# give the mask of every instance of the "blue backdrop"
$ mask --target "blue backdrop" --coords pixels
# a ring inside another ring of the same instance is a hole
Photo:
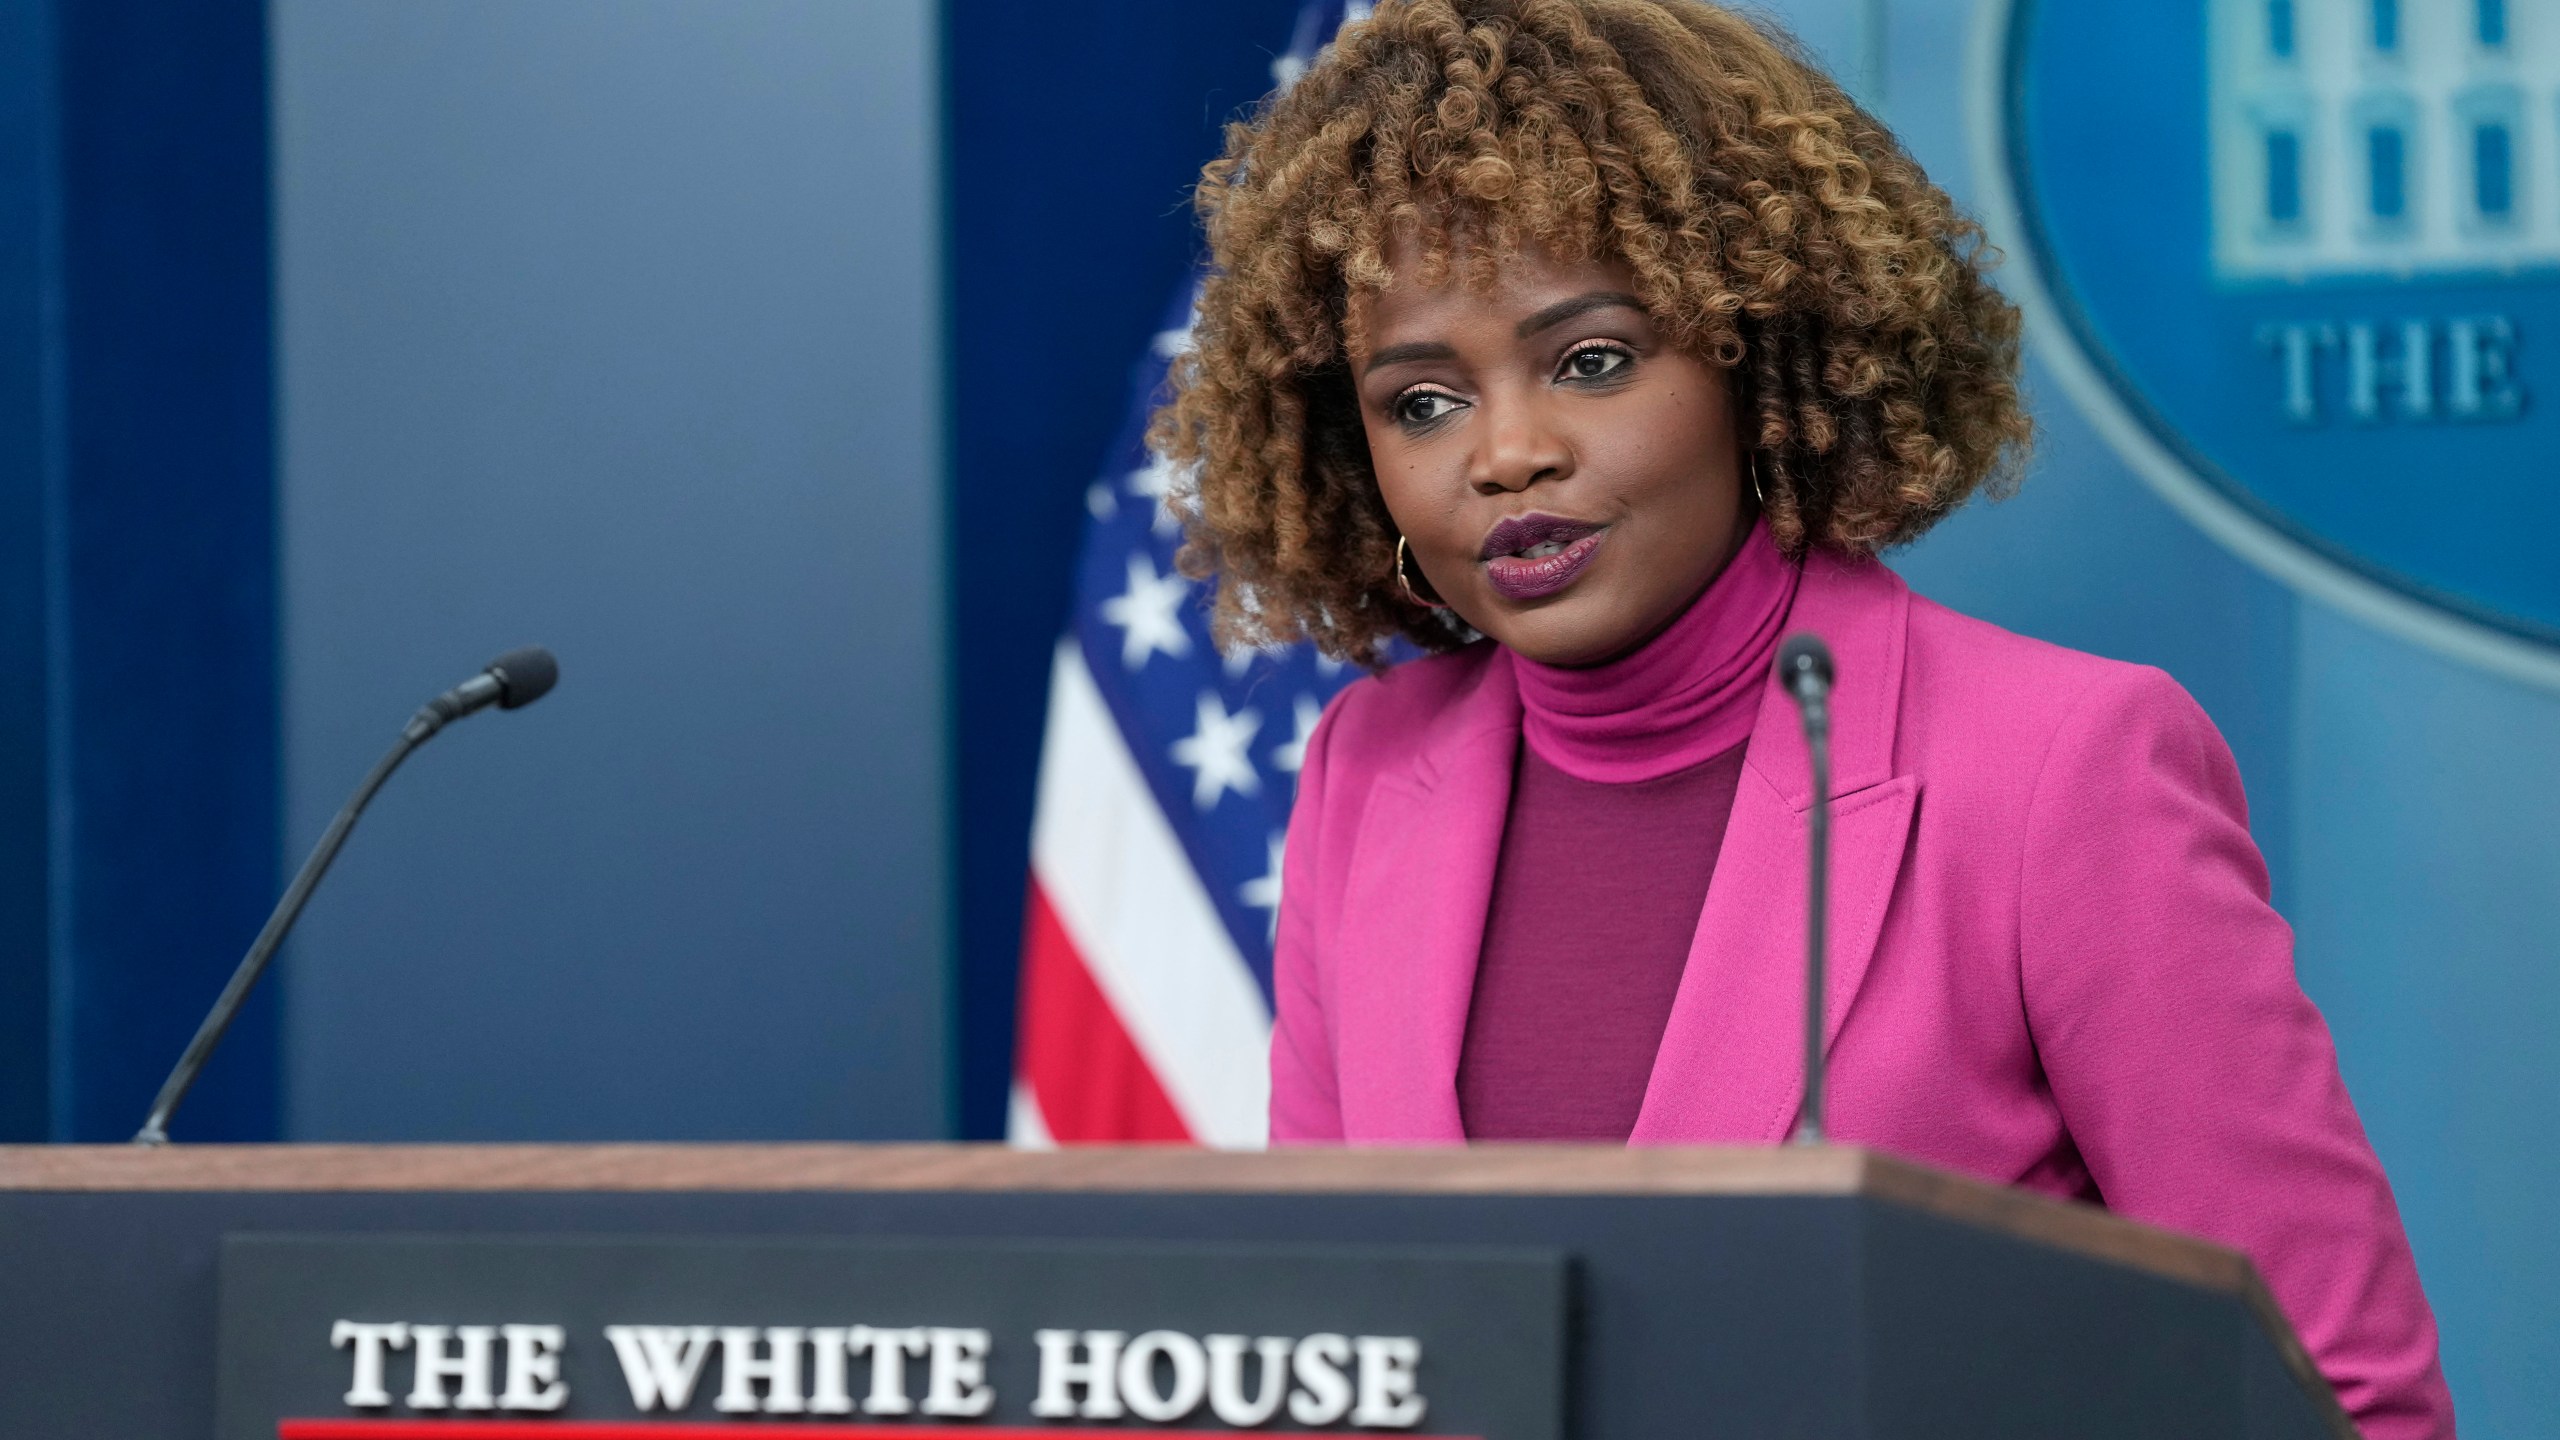
[[[175,1053],[263,918],[276,882],[278,782],[264,35],[258,6],[231,0],[0,0],[0,1129],[0,1136],[99,1140],[130,1136]],[[195,1095],[189,1121],[206,1138],[269,1136],[277,1125],[276,994],[263,994],[241,1018],[232,1052]]]

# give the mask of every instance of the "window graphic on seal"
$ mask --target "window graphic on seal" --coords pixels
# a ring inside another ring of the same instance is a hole
[[[2560,58],[2560,23],[2511,27],[2506,0],[2442,0],[2410,6],[2388,0],[2213,0],[2208,17],[2215,271],[2221,280],[2296,279],[2339,275],[2420,276],[2560,264]]]

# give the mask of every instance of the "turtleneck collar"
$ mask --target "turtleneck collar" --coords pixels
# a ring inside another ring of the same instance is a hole
[[[1727,566],[1671,625],[1627,655],[1596,666],[1574,668],[1546,665],[1507,651],[1523,706],[1524,739],[1540,757],[1578,779],[1603,783],[1636,783],[1674,773],[1722,753],[1748,739],[1801,570],[1784,559],[1763,522],[1757,522]]]

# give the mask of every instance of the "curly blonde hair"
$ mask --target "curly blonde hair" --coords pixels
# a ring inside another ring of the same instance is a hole
[[[1392,0],[1348,27],[1295,85],[1228,130],[1225,153],[1205,168],[1197,196],[1215,262],[1150,443],[1190,473],[1174,496],[1186,519],[1185,573],[1220,577],[1214,625],[1223,644],[1269,645],[1307,638],[1333,657],[1376,666],[1393,635],[1439,650],[1469,637],[1446,613],[1415,604],[1392,579],[1397,534],[1375,484],[1347,358],[1352,293],[1389,285],[1388,248],[1401,239],[1417,246],[1420,282],[1490,285],[1502,260],[1532,246],[1563,261],[1620,261],[1667,340],[1728,370],[1776,539],[1792,556],[1817,543],[1865,554],[1915,538],[1985,484],[2010,489],[2031,430],[2017,391],[2019,317],[1984,277],[1992,257],[1980,234],[1886,132],[1784,37],[1699,0]]]

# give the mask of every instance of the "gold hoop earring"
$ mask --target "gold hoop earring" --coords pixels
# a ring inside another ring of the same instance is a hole
[[[1765,485],[1763,475],[1763,452],[1754,448],[1748,454],[1748,465],[1756,505],[1765,511],[1767,505]]]
[[[1399,535],[1394,566],[1395,577],[1400,587],[1413,603],[1430,609],[1446,608],[1445,602],[1435,598],[1427,598],[1412,582],[1406,567],[1408,546],[1405,537]]]

